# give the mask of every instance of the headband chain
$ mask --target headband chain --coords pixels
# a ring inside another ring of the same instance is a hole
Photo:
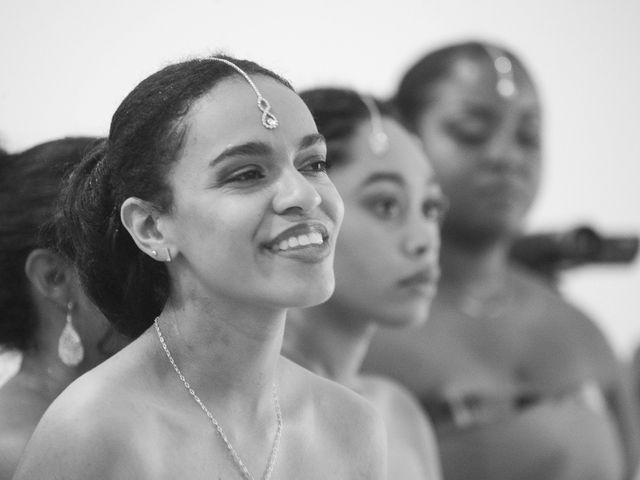
[[[382,115],[375,102],[369,95],[359,95],[362,101],[366,107],[369,113],[372,129],[369,141],[372,150],[374,154],[381,155],[388,151],[389,145],[389,138],[383,128],[382,121]]]
[[[513,64],[503,51],[490,45],[483,45],[492,62],[494,68],[498,77],[496,85],[497,92],[503,97],[508,98],[513,96],[517,91],[516,85],[513,72]]]
[[[273,113],[271,113],[271,105],[262,95],[255,84],[246,72],[229,60],[217,57],[210,57],[209,60],[219,61],[226,64],[234,69],[244,77],[254,91],[257,97],[257,105],[262,114],[262,123],[265,128],[270,129],[274,129],[278,127],[279,123],[277,119]]]

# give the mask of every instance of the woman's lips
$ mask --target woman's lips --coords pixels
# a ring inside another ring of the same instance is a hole
[[[402,279],[398,282],[399,287],[406,288],[417,289],[421,291],[425,291],[430,294],[434,294],[436,289],[440,274],[439,269],[435,268],[428,268],[420,270],[412,275],[411,275]]]
[[[316,222],[306,222],[287,229],[278,235],[272,240],[265,244],[265,248],[276,255],[309,263],[315,263],[323,260],[331,253],[328,230],[323,224]]]
[[[329,236],[328,230],[321,222],[303,222],[295,225],[285,230],[277,235],[265,244],[266,247],[275,251],[280,250],[287,250],[291,248],[302,247],[312,244],[318,245],[326,242]]]

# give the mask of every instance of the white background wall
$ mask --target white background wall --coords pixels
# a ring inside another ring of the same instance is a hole
[[[545,105],[545,169],[542,192],[529,220],[529,229],[560,229],[586,222],[610,234],[640,234],[640,0],[321,0],[314,2],[303,0],[109,0],[0,0],[0,143],[11,152],[56,137],[75,134],[102,135],[107,132],[110,117],[121,100],[140,80],[168,62],[219,50],[256,60],[283,74],[300,88],[329,83],[349,85],[381,95],[389,95],[404,68],[427,49],[455,40],[478,38],[500,42],[520,53],[538,80]],[[640,339],[640,260],[629,266],[584,268],[563,276],[562,289],[600,323],[622,357],[627,357]]]

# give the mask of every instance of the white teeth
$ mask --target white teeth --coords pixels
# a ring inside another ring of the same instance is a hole
[[[291,248],[294,248],[299,246],[318,245],[323,245],[323,238],[321,234],[317,232],[312,232],[308,234],[303,234],[296,237],[290,237],[289,239],[280,241],[276,247],[281,251],[285,251]]]
[[[306,235],[301,235],[298,237],[299,245],[304,246],[309,245],[310,243],[310,238]]]
[[[320,233],[316,232],[313,232],[309,234],[310,243],[319,245],[323,243],[322,235]]]

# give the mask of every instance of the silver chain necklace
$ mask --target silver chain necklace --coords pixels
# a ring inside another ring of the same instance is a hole
[[[254,478],[230,442],[221,426],[201,400],[184,376],[175,362],[165,341],[156,318],[154,321],[155,328],[160,342],[169,360],[175,371],[187,390],[209,419],[215,428],[242,474],[245,479],[250,480],[254,480]],[[278,453],[283,424],[282,415],[276,385],[274,382],[273,387],[273,395],[274,405],[277,423],[277,429],[272,448],[265,471],[262,477],[263,480],[269,480],[273,470]]]

